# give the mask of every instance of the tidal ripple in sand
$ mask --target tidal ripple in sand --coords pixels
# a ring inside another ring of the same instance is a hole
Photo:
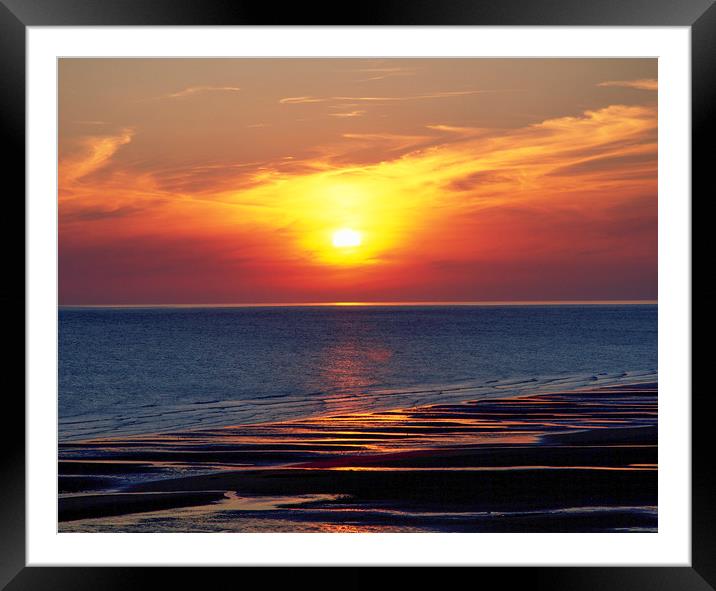
[[[653,383],[521,395],[517,397],[437,404],[396,410],[344,414],[275,423],[84,441],[60,446],[60,531],[655,531],[657,524],[657,386]]]

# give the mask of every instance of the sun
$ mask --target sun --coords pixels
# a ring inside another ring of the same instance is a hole
[[[332,243],[335,248],[352,248],[360,246],[362,242],[362,234],[358,231],[348,228],[342,228],[334,232],[332,236]]]

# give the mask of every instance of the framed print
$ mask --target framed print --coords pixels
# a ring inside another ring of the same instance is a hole
[[[2,572],[7,589],[148,587],[169,582],[205,584],[215,566],[342,567],[338,574],[356,588],[384,577],[382,566],[479,566],[499,584],[541,584],[556,588],[710,589],[716,580],[712,467],[707,456],[707,401],[691,394],[691,193],[704,190],[713,83],[715,11],[710,2],[608,2],[588,7],[571,2],[489,5],[460,2],[439,6],[361,5],[351,22],[316,6],[278,14],[256,6],[216,3],[71,2],[5,1],[1,9],[7,171],[26,194],[26,399],[8,397],[8,417],[25,416],[25,437],[8,431],[5,439]],[[308,581],[323,573],[306,568],[272,571]]]

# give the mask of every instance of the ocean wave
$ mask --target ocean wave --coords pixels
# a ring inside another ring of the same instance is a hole
[[[114,412],[103,414],[79,414],[61,417],[58,422],[59,441],[64,442],[101,437],[112,437],[221,427],[243,424],[255,424],[288,421],[301,418],[413,407],[423,405],[521,395],[527,393],[549,392],[562,389],[571,390],[587,387],[657,381],[657,370],[646,370],[591,373],[574,375],[524,376],[485,380],[463,380],[453,383],[413,385],[405,388],[378,388],[306,393],[290,395],[280,394],[252,398],[200,401],[171,405],[146,404],[133,406],[126,405]]]

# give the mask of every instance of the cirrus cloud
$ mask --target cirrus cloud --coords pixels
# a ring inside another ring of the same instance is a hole
[[[654,91],[658,90],[658,83],[656,79],[636,79],[638,80],[606,81],[597,84],[598,87],[612,87],[627,88],[641,90]]]

